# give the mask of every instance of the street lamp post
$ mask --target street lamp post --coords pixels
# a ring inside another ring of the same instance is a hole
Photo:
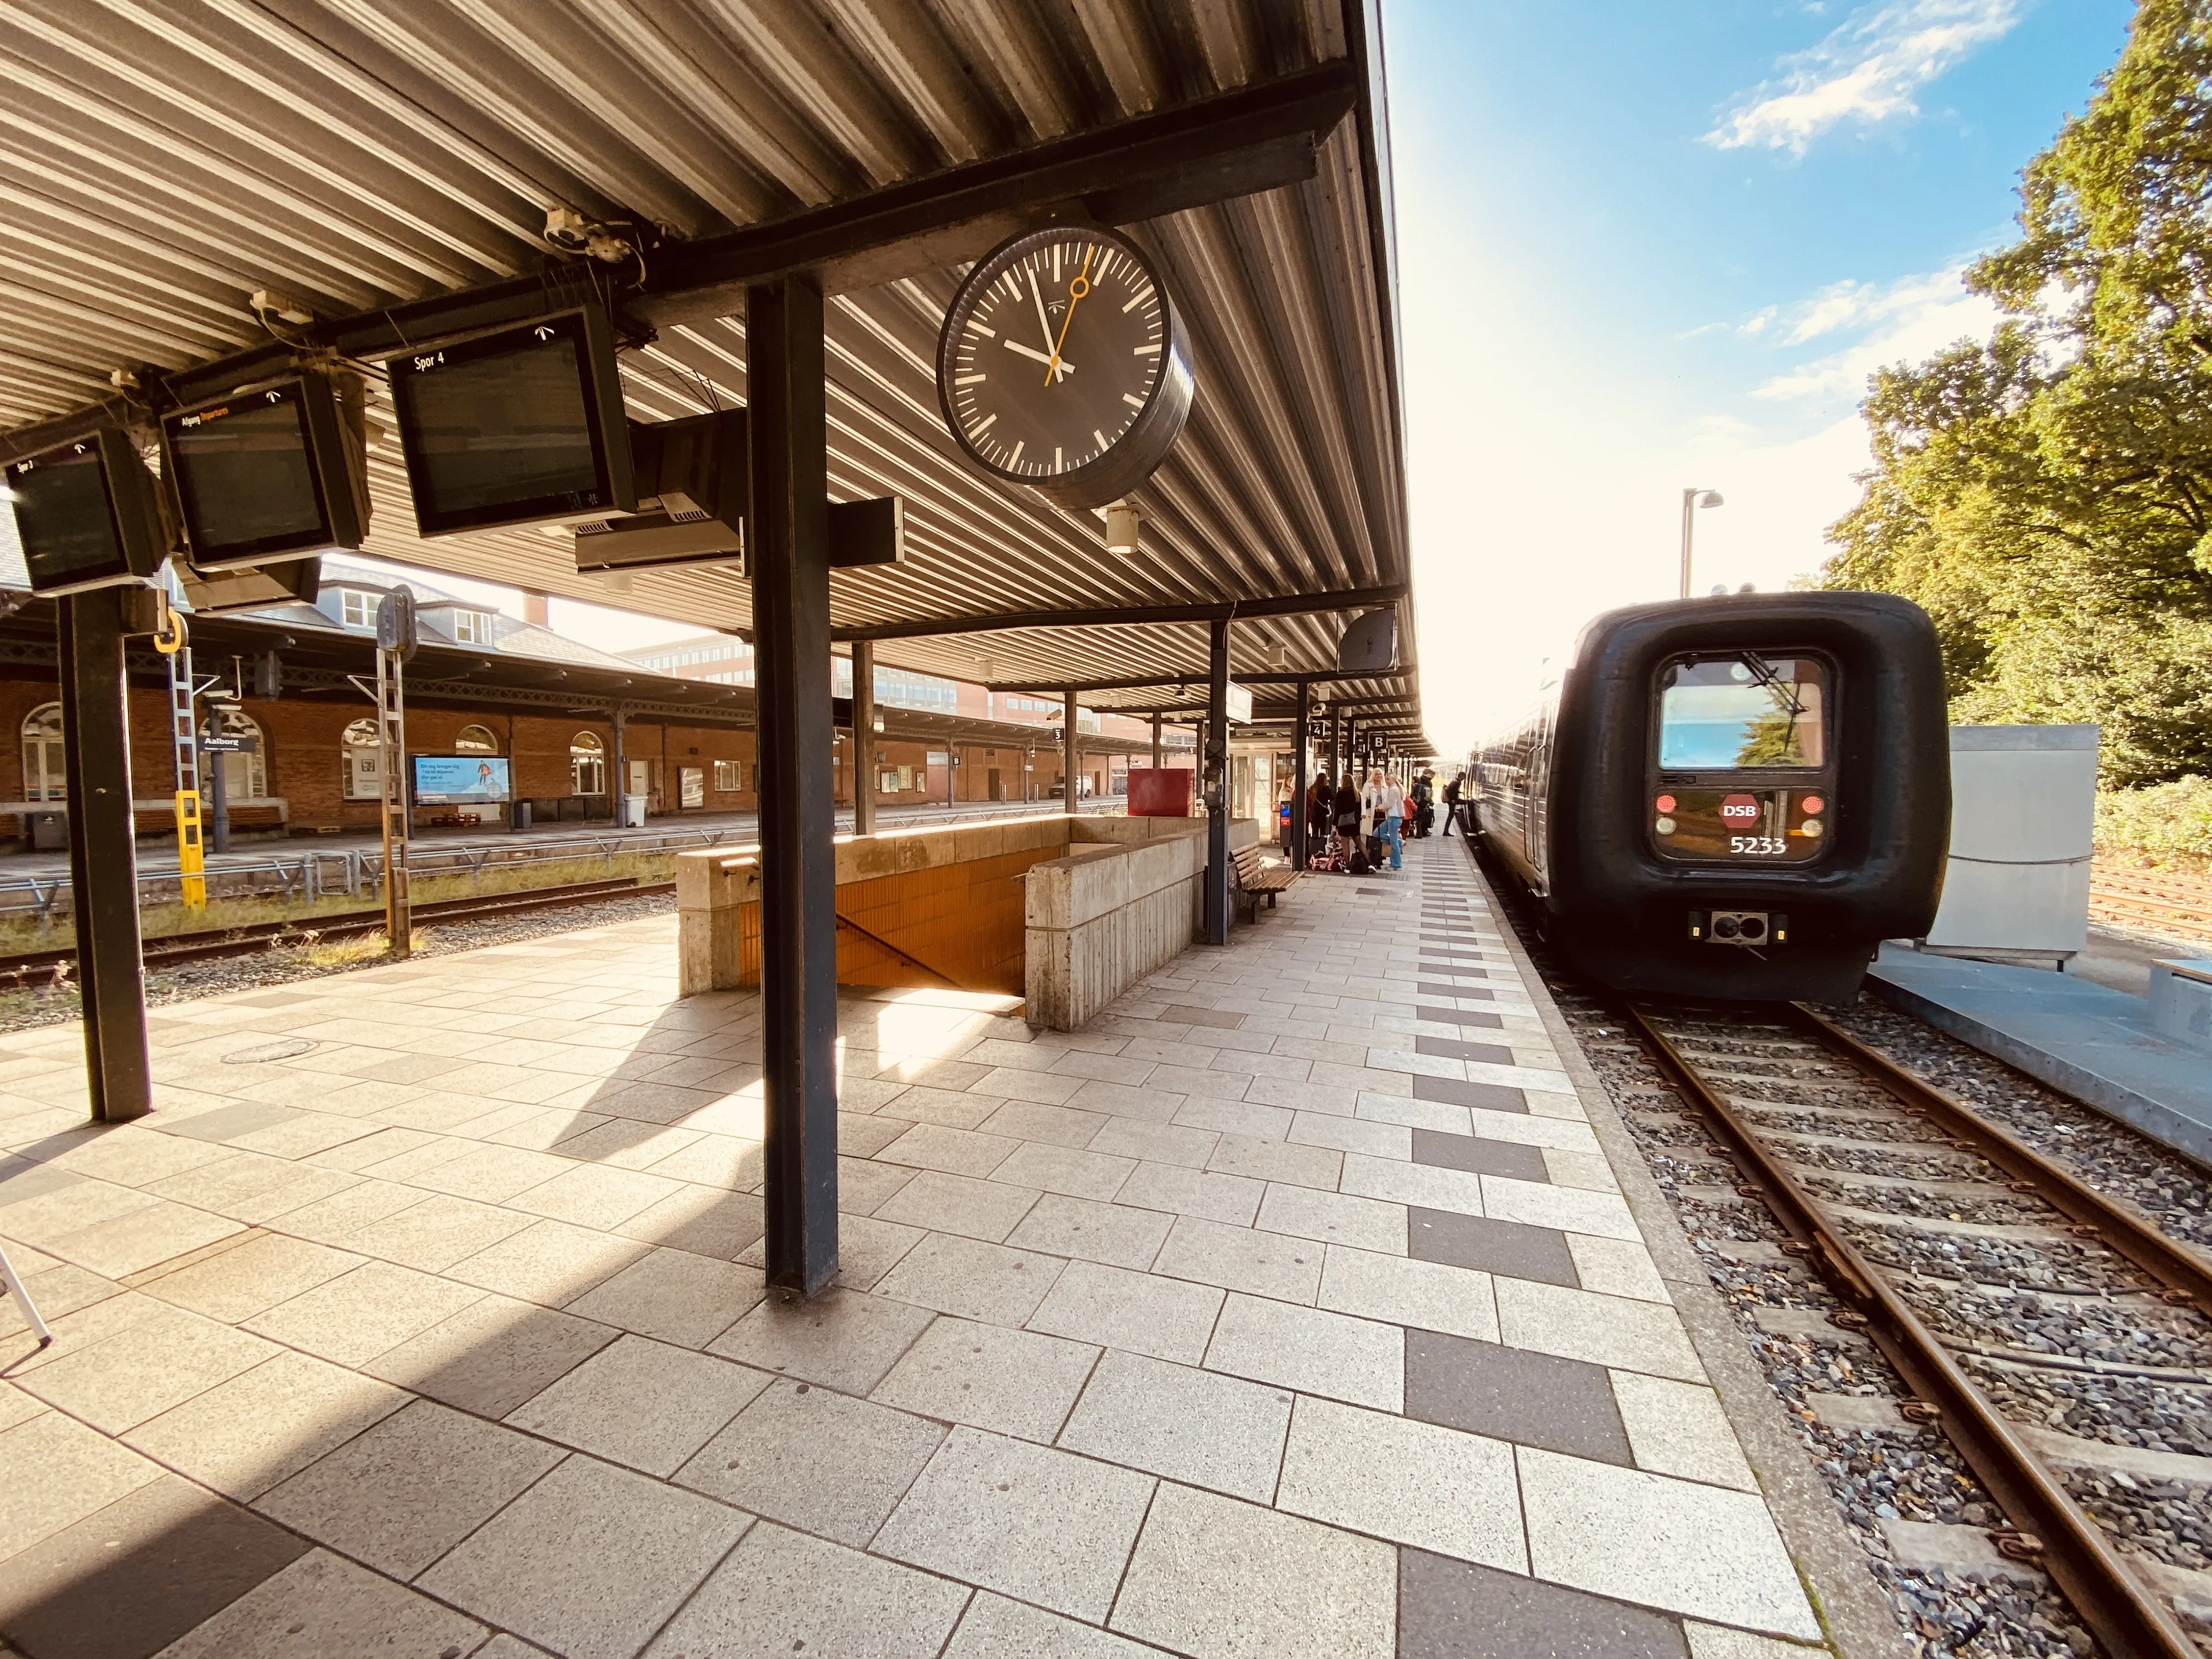
[[[1698,508],[1715,508],[1724,505],[1723,498],[1717,491],[1692,488],[1682,490],[1680,586],[1680,597],[1686,599],[1691,595],[1692,564],[1694,514]]]

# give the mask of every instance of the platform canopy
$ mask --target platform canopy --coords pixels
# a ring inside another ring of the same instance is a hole
[[[1379,27],[1360,0],[21,0],[0,29],[0,185],[12,235],[0,291],[0,456],[51,442],[97,407],[125,418],[273,372],[302,343],[365,360],[596,291],[616,299],[629,413],[649,422],[745,401],[744,286],[793,270],[816,273],[827,292],[831,496],[902,495],[911,552],[903,568],[835,573],[831,614],[839,640],[876,639],[879,661],[994,684],[1206,673],[1207,620],[1233,614],[1232,674],[1324,672],[1351,615],[1401,600],[1404,659],[1413,641]],[[966,264],[1010,233],[1074,216],[1122,227],[1155,254],[1191,324],[1195,409],[1173,456],[1135,495],[1145,521],[1135,557],[1109,556],[1097,515],[1066,514],[963,466],[939,411],[933,359],[943,314]],[[373,555],[733,631],[751,623],[747,584],[720,567],[637,574],[622,592],[575,572],[566,533],[526,530],[417,539],[393,438],[372,452]],[[644,256],[611,264],[552,250],[543,233],[556,210],[631,231]],[[313,319],[294,325],[249,307],[257,290],[290,295]],[[1086,696],[1097,707],[1159,707],[1156,690]],[[1356,694],[1417,696],[1410,667]],[[128,404],[110,386],[118,368],[138,375]]]

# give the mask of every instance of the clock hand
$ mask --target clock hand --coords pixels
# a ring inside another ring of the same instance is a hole
[[[1087,274],[1096,251],[1095,247],[1087,251],[1082,269],[1070,283],[1070,298],[1058,340],[1054,342],[1045,384],[1048,386],[1052,384],[1060,362],[1060,351],[1078,303],[1090,290]]]
[[[1030,273],[1030,286],[1047,355],[1042,360],[1048,362],[1054,345],[1053,333],[1042,301],[1036,275],[1033,270]]]
[[[1054,359],[1046,353],[1024,344],[1010,337],[1004,337],[1001,342],[1007,349],[1040,363],[1053,364]],[[1056,373],[1062,376],[1073,374],[1076,368],[1071,362],[1062,359],[1057,362]]]

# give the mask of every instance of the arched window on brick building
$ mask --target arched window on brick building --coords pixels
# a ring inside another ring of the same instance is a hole
[[[345,799],[376,801],[381,799],[380,752],[376,722],[373,718],[361,718],[350,723],[342,736],[341,750],[343,793]]]
[[[455,751],[459,754],[496,754],[500,752],[497,737],[489,727],[477,724],[471,724],[462,728],[454,739]]]
[[[24,799],[30,801],[60,801],[66,799],[62,706],[57,702],[39,706],[26,719],[21,730]]]
[[[219,763],[224,768],[224,784],[227,800],[233,804],[246,799],[261,799],[268,796],[266,738],[256,720],[233,705],[216,709],[217,727],[222,736],[248,740],[247,746],[239,750],[205,757],[205,769]],[[208,783],[204,768],[203,793],[206,793]]]
[[[579,796],[599,796],[606,794],[606,768],[604,740],[596,733],[585,730],[573,737],[570,749],[571,793]]]

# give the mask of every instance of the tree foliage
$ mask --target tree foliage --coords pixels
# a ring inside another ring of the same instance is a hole
[[[1994,298],[2008,315],[1989,343],[1962,342],[1927,362],[1878,373],[1864,407],[1875,458],[1858,506],[1831,528],[1825,586],[1899,592],[1930,611],[1942,636],[1956,718],[1970,721],[2098,721],[2106,783],[2136,786],[2212,770],[2212,0],[2141,0],[2124,51],[2087,108],[2024,173],[2020,240],[1972,267],[1968,285]]]

